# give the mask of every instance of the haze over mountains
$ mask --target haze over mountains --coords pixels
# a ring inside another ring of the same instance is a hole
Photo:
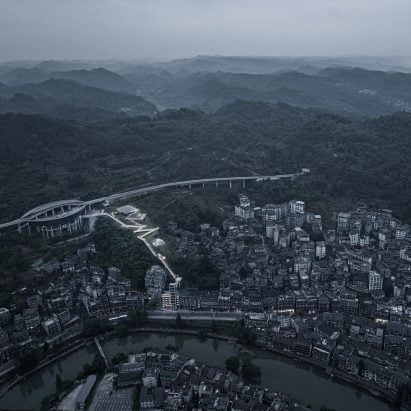
[[[293,172],[304,166],[313,170],[311,176],[304,178],[297,194],[313,201],[340,201],[356,199],[381,202],[407,221],[411,218],[408,206],[411,198],[409,160],[411,156],[411,76],[403,63],[402,72],[391,71],[395,63],[385,60],[362,59],[338,60],[339,66],[323,67],[325,59],[222,58],[201,56],[193,59],[147,64],[112,61],[87,62],[81,61],[13,62],[0,65],[0,197],[5,199],[0,210],[0,220],[16,217],[25,209],[56,198],[97,196],[145,184],[215,175],[238,175],[256,173]],[[380,66],[384,64],[390,71],[370,70],[364,67]],[[350,67],[353,60],[363,67]]]
[[[411,109],[411,70],[404,59],[397,61],[367,58],[335,59],[317,58],[306,59],[286,58],[217,57],[199,56],[195,58],[148,64],[137,64],[115,61],[87,62],[75,61],[22,62],[4,63],[0,66],[0,112],[42,113],[62,116],[66,106],[69,116],[76,115],[76,107],[86,107],[97,115],[103,111],[110,115],[153,115],[157,110],[186,107],[212,112],[237,99],[272,102],[282,102],[307,108],[315,108],[352,116],[372,117]],[[351,63],[355,63],[361,67],[352,68]],[[386,69],[379,72],[376,68]]]

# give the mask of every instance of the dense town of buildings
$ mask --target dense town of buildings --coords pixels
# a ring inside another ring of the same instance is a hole
[[[56,410],[80,409],[88,396],[93,397],[89,407],[91,411],[119,410],[130,411],[134,409],[147,410],[202,410],[209,411],[216,410],[225,411],[229,410],[242,411],[260,410],[305,411],[309,409],[302,406],[290,395],[247,382],[237,374],[218,367],[203,364],[194,359],[175,352],[151,350],[150,351],[128,355],[126,362],[120,364],[111,372],[106,374],[100,382],[96,383],[96,376],[92,375],[72,391],[58,406]],[[133,396],[134,389],[138,389],[139,395]],[[133,408],[133,400],[138,402]]]
[[[220,289],[215,291],[182,290],[178,293],[180,309],[234,311],[240,311],[246,320],[246,324],[255,331],[259,345],[341,371],[360,381],[395,391],[411,377],[411,238],[410,227],[393,217],[390,210],[368,211],[365,206],[349,212],[334,213],[334,227],[323,227],[322,216],[305,211],[305,202],[295,200],[285,204],[267,204],[263,207],[257,207],[245,196],[241,195],[232,219],[225,220],[221,229],[203,223],[196,233],[182,230],[171,223],[167,228],[177,241],[176,253],[182,257],[195,258],[200,249],[206,248],[209,259],[220,272]]]
[[[167,272],[160,263],[147,270],[144,290],[133,289],[130,282],[116,266],[105,269],[92,263],[95,246],[92,242],[61,261],[55,259],[37,264],[32,270],[56,274],[53,281],[27,299],[22,309],[14,305],[0,308],[0,356],[2,376],[14,368],[19,353],[35,348],[50,347],[82,334],[84,318],[107,318],[114,324],[126,318],[130,311],[143,309],[224,312],[236,313],[255,334],[257,345],[306,360],[365,384],[395,393],[400,386],[409,382],[411,375],[411,238],[410,227],[401,223],[389,210],[370,211],[363,207],[347,212],[334,213],[334,225],[325,226],[321,216],[307,211],[304,202],[300,201],[256,207],[246,195],[241,195],[230,219],[217,228],[205,222],[191,231],[180,229],[176,223],[170,222],[163,229],[165,236],[173,241],[175,257],[193,260],[204,254],[220,274],[220,289],[208,290],[187,287],[183,282],[167,282]],[[180,376],[197,382],[199,394],[204,387],[199,386],[204,370],[213,374],[210,381],[213,390],[202,399],[209,404],[226,404],[230,396],[216,385],[231,386],[233,377],[223,373],[217,383],[213,380],[220,371],[205,366],[181,365],[173,371],[173,356],[166,355],[165,379],[178,369]],[[144,385],[142,396],[151,404],[160,390],[162,400],[188,398],[183,384],[180,391],[159,386],[151,387]],[[138,355],[119,367],[119,385],[126,381],[127,369],[133,375],[146,374]],[[152,358],[143,354],[145,364]],[[161,380],[161,373],[156,375],[156,381]]]
[[[140,410],[161,409],[167,410],[188,409],[211,410],[251,410],[257,408],[263,410],[303,410],[292,397],[286,394],[247,383],[235,373],[213,366],[205,365],[196,360],[177,353],[169,353],[149,352],[129,355],[127,363],[120,364],[118,372],[118,383],[120,387],[141,384],[140,399]]]

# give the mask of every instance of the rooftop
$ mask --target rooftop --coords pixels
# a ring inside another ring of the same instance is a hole
[[[78,396],[77,395],[76,403],[83,403],[85,402],[93,387],[96,381],[97,376],[93,374],[88,376],[86,381],[81,390]]]

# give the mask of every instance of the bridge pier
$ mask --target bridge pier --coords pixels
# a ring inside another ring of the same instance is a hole
[[[110,366],[109,362],[106,356],[98,338],[99,337],[94,337],[94,341],[99,353],[103,359],[107,368]]]
[[[191,190],[191,184],[189,184],[189,190]]]
[[[55,227],[50,230],[45,226],[41,225],[38,220],[47,217],[53,216],[52,220],[59,214],[69,211],[84,204],[86,212],[92,210],[94,206],[102,202],[111,203],[131,197],[143,195],[170,187],[175,187],[190,186],[194,184],[201,184],[205,188],[206,183],[215,183],[217,189],[219,186],[219,182],[229,182],[229,187],[233,188],[233,181],[241,181],[244,189],[246,185],[246,180],[268,180],[293,179],[304,174],[299,172],[294,174],[288,174],[265,176],[253,176],[241,177],[237,176],[216,178],[208,178],[168,183],[141,188],[111,195],[84,202],[69,204],[65,201],[52,203],[53,207],[49,208],[50,204],[45,204],[41,207],[34,209],[15,220],[0,224],[0,230],[9,227],[16,227],[16,230],[20,232],[27,226],[29,232],[33,228],[38,232],[47,237],[59,235],[60,227]],[[73,232],[73,228],[78,228],[82,226],[82,221],[77,221],[76,223],[67,227],[69,233]],[[66,232],[66,226],[62,229]],[[34,227],[30,227],[31,222]]]

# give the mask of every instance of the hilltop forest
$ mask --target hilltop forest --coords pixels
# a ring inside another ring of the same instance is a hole
[[[403,61],[372,58],[262,58],[199,56],[195,58],[148,64],[113,61],[57,61],[0,63],[0,221],[6,221],[43,202],[66,198],[92,198],[144,185],[201,177],[288,173],[309,167],[311,175],[284,183],[258,183],[246,189],[254,189],[253,198],[275,202],[297,197],[322,210],[340,209],[361,202],[391,208],[399,218],[411,223],[411,163],[411,69]],[[190,206],[183,216],[172,216],[182,221],[197,220]]]
[[[266,183],[265,190],[267,200],[276,201],[275,194],[280,186],[289,193],[285,196],[297,196],[308,201],[338,204],[347,200],[378,203],[393,210],[401,219],[411,222],[410,200],[411,196],[411,115],[405,112],[373,119],[357,120],[311,109],[302,109],[281,103],[277,104],[237,100],[210,114],[189,109],[165,110],[152,118],[143,116],[101,119],[85,122],[41,116],[11,113],[0,116],[0,192],[1,199],[0,217],[3,221],[19,216],[22,211],[49,200],[74,197],[89,198],[141,185],[199,177],[282,173],[299,171],[302,167],[311,169],[311,175],[288,183]]]

